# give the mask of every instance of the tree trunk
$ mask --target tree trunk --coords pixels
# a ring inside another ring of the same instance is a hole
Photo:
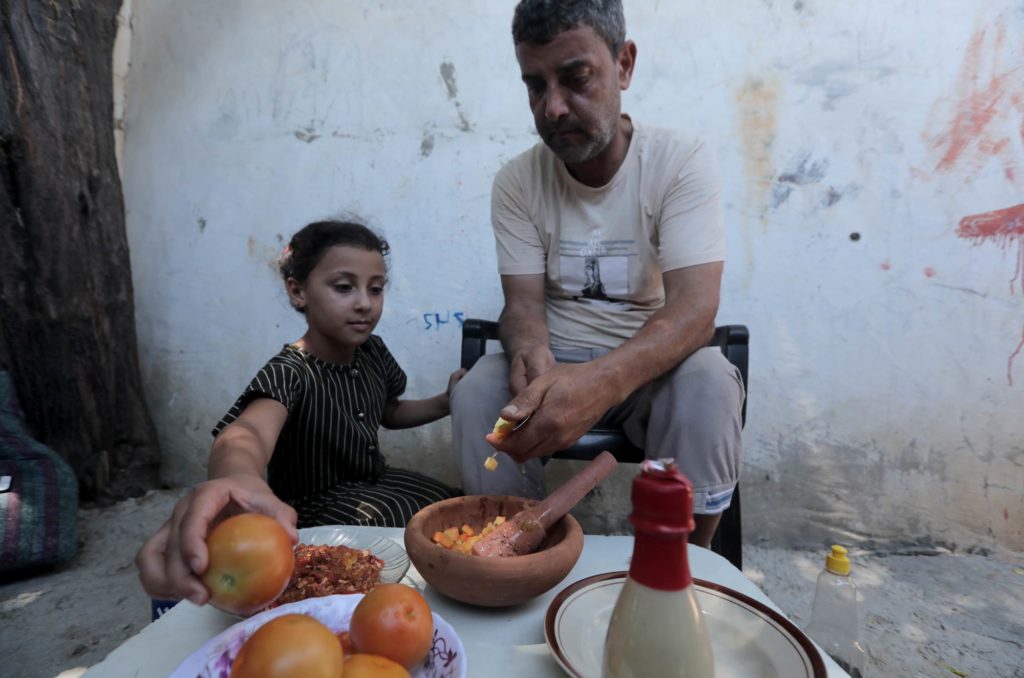
[[[121,187],[115,157],[113,129],[112,53],[120,0],[0,0],[0,192],[0,369],[10,371],[30,429],[37,438],[67,459],[77,474],[83,498],[110,500],[138,494],[156,485],[159,455],[156,433],[143,397],[137,354],[132,288]]]

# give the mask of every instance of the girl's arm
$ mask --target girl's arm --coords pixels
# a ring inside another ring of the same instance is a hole
[[[450,375],[448,386],[445,392],[423,400],[397,400],[389,402],[385,405],[382,421],[384,427],[390,429],[398,429],[416,427],[437,420],[446,416],[450,413],[450,395],[455,385],[467,371],[461,368]]]
[[[294,543],[298,540],[295,511],[275,496],[264,479],[265,471],[287,416],[287,409],[275,400],[259,399],[249,404],[238,417],[217,436],[210,454],[207,480],[178,502],[170,518],[140,549],[135,560],[143,586],[150,595],[165,598],[187,598],[199,606],[208,601],[209,593],[198,578],[208,566],[208,553],[205,542],[208,532],[218,519],[239,512],[259,512],[275,518],[286,530]]]
[[[208,478],[212,479],[241,474],[255,475],[263,479],[278,438],[287,418],[287,409],[282,403],[269,398],[260,398],[249,403],[234,422],[228,425],[216,438],[212,448],[208,468]]]

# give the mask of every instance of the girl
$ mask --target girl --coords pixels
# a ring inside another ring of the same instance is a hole
[[[207,567],[206,535],[217,516],[240,510],[261,512],[276,518],[297,542],[296,521],[300,527],[327,524],[353,524],[401,527],[423,506],[457,495],[457,491],[418,473],[391,468],[379,450],[378,427],[403,428],[421,425],[448,415],[450,392],[465,370],[453,372],[445,392],[423,400],[401,400],[407,378],[381,339],[372,334],[383,308],[388,244],[364,226],[349,222],[325,221],[309,224],[294,235],[279,264],[291,305],[306,316],[307,330],[299,340],[286,346],[260,370],[215,429],[206,482],[178,502],[170,519],[142,546],[135,560],[145,589],[156,598],[187,598],[201,606],[209,595],[197,578]]]
[[[239,455],[259,460],[266,468],[270,488],[297,511],[299,527],[328,524],[352,524],[401,527],[423,506],[455,495],[452,489],[424,475],[391,468],[379,450],[378,427],[397,429],[421,425],[449,415],[449,393],[464,371],[453,372],[446,392],[424,400],[400,400],[407,384],[404,373],[379,337],[372,334],[383,308],[388,244],[363,225],[325,220],[308,225],[294,235],[279,265],[292,306],[306,316],[307,330],[301,339],[286,346],[262,368],[215,429],[210,472],[230,469]]]

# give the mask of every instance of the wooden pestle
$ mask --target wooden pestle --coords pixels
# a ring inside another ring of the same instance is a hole
[[[473,555],[488,557],[503,557],[530,554],[539,546],[550,527],[560,519],[592,489],[610,474],[617,465],[616,459],[607,451],[602,451],[591,462],[545,499],[534,505],[522,510],[476,542],[472,547]]]

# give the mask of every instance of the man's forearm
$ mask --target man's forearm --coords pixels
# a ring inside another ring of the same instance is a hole
[[[507,304],[499,319],[499,337],[506,355],[512,357],[524,351],[537,346],[549,347],[549,333],[546,318],[546,313],[543,308],[529,307],[511,308]]]
[[[666,307],[653,314],[636,334],[611,352],[592,362],[593,368],[603,375],[603,380],[610,385],[615,395],[615,405],[623,401],[632,392],[672,369],[697,350],[706,345],[714,331],[715,314],[713,310],[693,308],[684,313]]]
[[[617,404],[639,387],[666,373],[707,343],[713,334],[720,296],[720,284],[723,267],[722,262],[713,262],[663,273],[666,300],[663,307],[650,316],[638,332],[631,338],[609,353],[592,363],[601,382],[608,383]]]

